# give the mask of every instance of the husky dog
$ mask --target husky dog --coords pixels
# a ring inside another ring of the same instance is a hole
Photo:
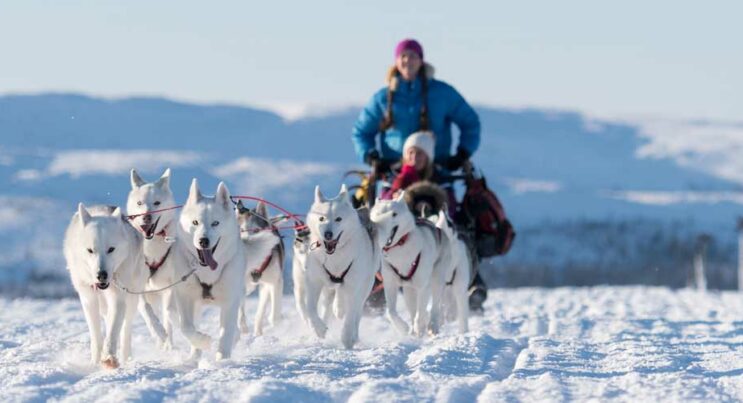
[[[133,227],[141,233],[144,239],[143,244],[144,263],[147,267],[148,277],[146,290],[157,290],[165,288],[177,281],[175,277],[175,270],[176,259],[172,257],[180,251],[174,246],[176,227],[176,210],[169,210],[153,213],[149,213],[175,206],[175,201],[169,185],[171,173],[169,167],[155,183],[146,183],[133,168],[130,173],[131,187],[127,202],[127,215],[134,216],[130,221]],[[161,330],[148,319],[150,315],[146,312],[141,313],[151,333],[160,340],[162,347],[167,350],[172,349],[173,325],[177,320],[177,312],[173,295],[173,289],[166,289],[156,293],[145,294],[146,301],[162,308],[161,322],[165,329]],[[140,311],[147,305],[140,304]]]
[[[148,275],[142,263],[141,240],[138,234],[125,220],[119,208],[104,206],[94,206],[87,210],[81,202],[66,231],[64,241],[64,253],[73,285],[79,295],[91,337],[91,360],[108,368],[118,368],[117,348],[120,349],[119,359],[125,360],[129,359],[131,348],[131,326],[138,306],[138,297],[121,289],[143,290]],[[101,316],[105,321],[105,340],[101,331]]]
[[[336,317],[343,319],[341,339],[344,346],[349,350],[358,340],[358,331],[364,303],[372,288],[375,274],[380,264],[379,255],[374,240],[374,236],[364,224],[358,212],[353,208],[344,184],[338,196],[327,201],[320,191],[319,186],[315,188],[315,199],[307,215],[307,225],[310,231],[310,245],[306,263],[305,283],[306,289],[306,310],[310,325],[319,337],[324,337],[328,327],[318,315],[317,309],[319,296],[324,289],[335,289],[333,309]]]
[[[445,235],[444,246],[450,251],[451,257],[450,263],[444,268],[444,295],[440,302],[442,311],[447,313],[449,318],[457,317],[459,333],[466,333],[468,329],[469,306],[468,301],[468,289],[472,268],[470,251],[465,242],[457,232],[446,213],[447,210],[445,206],[439,212],[438,216],[434,216],[430,218]],[[438,303],[435,299],[432,303]]]
[[[195,322],[199,316],[200,307],[202,303],[214,304],[220,307],[220,338],[216,356],[217,361],[229,358],[237,338],[238,312],[245,293],[245,261],[244,248],[240,239],[239,228],[228,190],[224,183],[220,182],[215,197],[206,197],[201,194],[195,178],[191,185],[188,198],[183,208],[178,222],[176,247],[181,251],[175,257],[182,259],[182,264],[176,264],[177,278],[192,273],[187,280],[175,287],[175,297],[180,316],[181,330],[192,346],[191,359],[197,359],[201,354],[201,350],[208,349],[211,343],[211,338],[197,330]]]
[[[306,265],[308,255],[310,251],[310,234],[309,230],[303,222],[295,221],[295,236],[293,244],[292,272],[293,286],[296,307],[299,314],[303,321],[308,322],[306,290]]]
[[[443,256],[444,248],[440,248],[442,237],[439,230],[431,223],[424,219],[416,219],[406,204],[403,190],[395,200],[377,200],[371,211],[371,220],[377,225],[378,239],[383,257],[382,272],[388,318],[400,332],[405,333],[411,331],[408,325],[399,315],[396,308],[398,289],[402,286],[404,298],[413,322],[412,335],[423,336],[429,325],[427,307],[432,295],[435,302],[439,301],[443,290]],[[432,332],[437,333],[440,319],[440,304],[432,304],[430,327]]]
[[[274,225],[279,220],[269,218],[266,206],[263,202],[259,202],[255,209],[246,208],[241,201],[237,202],[236,210],[240,231],[240,235],[245,248],[246,262],[246,287],[248,296],[259,286],[259,302],[254,324],[256,336],[263,334],[263,321],[267,303],[271,301],[271,314],[268,322],[273,326],[281,319],[281,298],[283,291],[283,282],[284,248],[282,240]],[[246,334],[248,330],[244,303],[240,310],[240,328]]]
[[[307,312],[306,277],[307,258],[310,251],[314,249],[310,245],[310,232],[307,226],[301,221],[295,221],[295,237],[293,245],[292,277],[296,308],[300,316],[305,323],[310,324]],[[331,306],[335,298],[335,288],[323,288],[319,298],[319,306],[323,308],[322,315],[323,320],[327,323],[330,318]],[[314,246],[319,247],[319,243]]]

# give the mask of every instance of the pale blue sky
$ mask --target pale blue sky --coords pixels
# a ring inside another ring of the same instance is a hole
[[[200,102],[220,101],[248,105],[326,105],[363,104],[382,84],[396,42],[409,35],[422,41],[428,61],[436,66],[438,77],[454,85],[470,102],[496,106],[532,106],[571,109],[604,116],[635,116],[743,120],[743,2],[737,1],[547,1],[327,1],[323,2],[241,1],[76,1],[0,0],[0,93],[72,91],[104,96],[155,95]]]

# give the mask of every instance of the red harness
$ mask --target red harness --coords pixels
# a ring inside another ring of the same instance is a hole
[[[412,278],[416,271],[419,265],[421,254],[421,252],[419,252],[416,258],[412,264],[409,273],[405,276],[402,275],[393,265],[388,263],[389,267],[395,272],[402,281],[408,281]]]
[[[330,281],[336,284],[342,284],[344,281],[344,279],[347,274],[352,266],[353,260],[352,260],[347,268],[341,275],[342,276],[335,276],[328,270],[324,264],[322,266],[326,273],[329,277]]]
[[[145,262],[149,269],[150,273],[150,279],[164,263],[169,255],[170,252],[172,248],[172,247],[173,246],[169,247],[166,253],[161,259],[160,261],[153,264],[146,261],[146,259],[145,258]]]
[[[385,253],[394,248],[399,246],[403,246],[409,238],[410,232],[408,232],[399,239],[398,242],[393,245],[389,246],[386,246],[382,248]]]
[[[264,259],[259,268],[250,272],[251,277],[253,281],[257,283],[260,279],[261,278],[263,273],[267,268],[272,260],[274,250],[272,249],[268,256]]]

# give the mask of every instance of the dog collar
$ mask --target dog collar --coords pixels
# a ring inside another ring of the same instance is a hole
[[[401,275],[400,273],[392,264],[388,263],[389,267],[397,274],[400,279],[404,281],[408,281],[412,278],[416,271],[419,265],[421,254],[421,252],[419,252],[416,258],[412,264],[409,273],[405,276]]]
[[[399,246],[403,246],[409,238],[410,232],[408,232],[399,239],[398,242],[393,245],[389,246],[385,246],[382,248],[385,253],[389,251],[389,250]]]

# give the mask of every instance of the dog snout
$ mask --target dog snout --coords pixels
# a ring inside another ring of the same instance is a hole
[[[143,222],[146,224],[151,224],[152,220],[152,216],[151,214],[147,214],[143,216]]]
[[[209,239],[205,237],[203,237],[199,239],[199,246],[204,249],[208,248],[210,243]]]
[[[107,281],[108,277],[107,272],[104,270],[99,270],[96,277],[98,281],[102,283]]]
[[[333,232],[331,231],[326,231],[325,230],[324,235],[325,240],[329,241],[333,239]]]

